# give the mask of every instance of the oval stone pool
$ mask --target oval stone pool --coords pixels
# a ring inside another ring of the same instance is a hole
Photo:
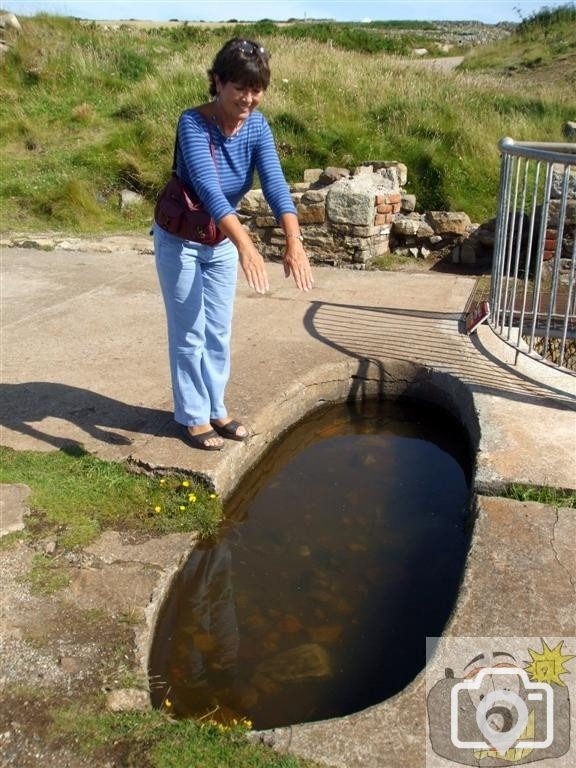
[[[440,636],[454,604],[468,548],[467,526],[472,462],[467,432],[446,410],[417,400],[338,404],[314,413],[283,435],[239,486],[225,508],[226,520],[217,539],[198,545],[175,580],[159,616],[149,662],[152,699],[156,707],[170,699],[170,712],[182,717],[209,715],[211,719],[224,722],[248,718],[257,730],[345,715],[378,703],[403,689],[425,665],[427,636]]]

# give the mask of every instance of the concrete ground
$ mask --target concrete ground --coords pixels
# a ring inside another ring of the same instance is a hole
[[[433,398],[453,410],[468,428],[477,451],[475,481],[477,516],[465,579],[446,635],[462,636],[548,638],[571,637],[571,653],[575,653],[576,529],[573,511],[486,497],[510,482],[576,489],[576,378],[523,359],[516,368],[511,351],[484,325],[472,337],[461,333],[462,314],[475,287],[475,277],[444,272],[370,272],[316,268],[314,291],[299,294],[277,264],[268,265],[272,290],[265,297],[250,293],[241,276],[237,293],[233,339],[232,377],[228,391],[229,412],[249,425],[253,435],[245,444],[231,443],[220,453],[195,452],[182,441],[172,421],[164,316],[148,239],[116,238],[103,243],[63,242],[53,251],[16,247],[2,249],[2,396],[0,402],[1,443],[16,449],[53,450],[75,441],[105,459],[130,461],[152,470],[179,469],[207,478],[224,497],[283,430],[323,402],[380,393],[393,396],[406,392]],[[406,690],[387,702],[345,719],[296,726],[256,735],[277,748],[346,768],[381,768],[424,765],[426,737],[426,683],[424,671]],[[190,547],[190,539],[181,537],[157,566],[163,572],[148,581],[136,600],[148,618],[135,640],[143,666],[154,618],[169,579]],[[110,531],[89,555],[100,560],[98,580],[118,583],[119,563],[138,563],[125,576],[132,585],[146,556],[112,540]],[[80,568],[65,598],[82,602],[95,585]],[[4,495],[6,525],[14,529],[13,503]],[[433,754],[426,764],[435,768],[451,763]],[[573,755],[553,760],[555,766],[574,765]],[[112,604],[102,589],[101,606]]]

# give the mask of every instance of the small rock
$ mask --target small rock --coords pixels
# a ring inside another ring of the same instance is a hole
[[[576,140],[576,121],[567,121],[563,127],[563,135],[567,138],[571,140]]]
[[[416,207],[416,196],[412,194],[403,194],[401,198],[401,212],[413,212]]]
[[[471,222],[469,216],[464,212],[438,211],[426,211],[426,217],[436,234],[451,234],[464,235]]]
[[[257,667],[255,679],[264,679],[276,682],[284,682],[297,683],[312,680],[324,679],[331,676],[330,660],[326,651],[322,646],[315,643],[307,643],[280,653],[273,657],[264,661]]]
[[[342,179],[348,178],[350,175],[349,170],[344,168],[329,167],[324,169],[318,181],[323,184],[331,184]]]
[[[476,252],[473,246],[468,243],[463,243],[460,248],[460,261],[465,264],[476,264]]]
[[[144,711],[151,709],[150,699],[147,691],[136,689],[117,689],[109,692],[106,697],[107,708],[114,712],[129,711],[133,710]]]
[[[303,181],[310,183],[314,183],[318,181],[323,173],[323,169],[305,169],[303,176]]]
[[[13,29],[18,32],[22,32],[22,28],[18,19],[15,14],[11,13],[5,13],[0,16],[0,28],[5,29]]]
[[[404,236],[416,235],[421,225],[420,220],[405,218],[398,218],[393,223],[392,228],[393,232],[399,235]]]
[[[493,247],[495,242],[495,232],[484,228],[480,228],[477,232],[477,237],[480,243],[488,247]]]
[[[434,236],[434,230],[425,222],[421,222],[416,234],[417,234],[417,237],[422,239]]]
[[[24,502],[32,490],[27,485],[20,484],[4,484],[2,491],[2,495],[0,498],[0,537],[6,534],[24,529],[25,525],[24,521],[24,517],[29,514],[29,510]]]
[[[120,191],[121,203],[121,210],[122,210],[142,204],[144,201],[144,197],[138,193],[128,189],[124,189]]]

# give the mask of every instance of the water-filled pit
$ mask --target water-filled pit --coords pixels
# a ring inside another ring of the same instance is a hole
[[[311,414],[282,437],[242,481],[225,506],[226,521],[217,539],[198,545],[176,578],[160,612],[149,660],[153,704],[161,707],[168,697],[173,714],[184,717],[206,715],[221,722],[246,717],[259,729],[346,715],[385,700],[404,688],[425,665],[427,636],[441,635],[455,601],[468,547],[467,523],[472,462],[467,430],[446,411],[424,401],[405,400],[334,405]]]

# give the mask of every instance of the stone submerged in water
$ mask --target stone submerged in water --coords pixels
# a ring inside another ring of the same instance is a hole
[[[315,643],[306,643],[278,654],[262,662],[257,668],[252,681],[257,688],[262,689],[267,687],[267,682],[272,681],[278,683],[299,683],[329,678],[332,674],[328,653],[323,647]]]

